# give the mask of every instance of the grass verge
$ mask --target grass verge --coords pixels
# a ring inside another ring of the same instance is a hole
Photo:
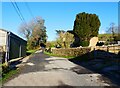
[[[57,55],[44,51],[44,55],[45,54],[49,56],[61,57],[69,59],[74,58],[76,57],[67,56],[63,56]]]
[[[10,72],[4,73],[3,74],[3,75],[1,79],[0,78],[0,82],[4,83],[8,80],[15,76],[19,71],[19,69],[16,69],[12,70],[8,71]]]
[[[29,50],[25,53],[28,55],[35,53],[37,50]]]
[[[86,62],[89,61],[88,56],[84,55],[86,56],[77,56],[79,57],[71,56],[61,56],[57,55],[44,51],[44,55],[45,54],[49,56],[61,57],[66,58],[70,60],[82,61]]]
[[[28,50],[27,53],[35,53],[37,51],[35,50]]]

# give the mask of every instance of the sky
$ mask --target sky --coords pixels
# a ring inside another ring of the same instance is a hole
[[[119,0],[16,0],[14,1],[21,2],[25,1],[28,2],[119,2]],[[11,0],[0,0],[4,2],[9,2]]]
[[[34,16],[34,17],[38,16],[42,17],[45,21],[45,24],[47,32],[48,37],[48,41],[51,41],[56,39],[56,34],[55,30],[59,30],[61,29],[66,31],[69,30],[73,30],[74,22],[76,15],[77,14],[83,12],[95,14],[99,17],[101,24],[100,28],[99,29],[99,33],[105,33],[105,32],[110,25],[111,22],[114,22],[117,26],[118,22],[118,2],[27,2],[31,11]],[[19,17],[12,5],[11,2],[2,2],[2,28],[10,31],[16,34],[21,37],[22,37],[20,33],[18,32],[19,28],[19,27],[22,22]],[[28,10],[28,9],[25,4],[25,2],[17,2],[17,4],[22,14],[26,21],[27,22],[28,22],[33,18]]]

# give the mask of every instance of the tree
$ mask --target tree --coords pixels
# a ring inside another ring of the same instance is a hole
[[[80,45],[84,46],[88,46],[89,44],[89,42],[90,38],[98,35],[99,28],[101,24],[99,19],[97,15],[95,14],[90,14],[83,12],[84,13],[80,13],[76,15],[76,18],[74,22],[74,29],[73,30],[76,35],[77,35],[80,40]]]
[[[34,28],[32,32],[32,36],[34,39],[35,40],[39,43],[41,42],[45,43],[46,41],[46,36],[47,38],[46,31],[46,27],[44,26],[44,22],[46,22],[42,19],[37,19],[37,21],[34,25]]]
[[[74,39],[74,35],[68,32],[60,32],[58,36],[57,40],[56,40],[58,45],[62,47],[60,48],[70,48],[70,45],[73,43]]]
[[[22,23],[20,26],[19,31],[22,35],[24,37],[28,40],[31,35],[32,31],[32,28],[30,26],[29,27],[27,23]]]
[[[119,33],[120,35],[119,31],[119,27],[115,25],[116,24],[112,22],[110,25],[111,26],[106,29],[109,29],[105,32],[108,34],[112,34],[111,41],[112,42],[114,42],[120,40],[120,36]]]
[[[66,32],[64,38],[64,42],[65,48],[70,48],[70,47],[74,40],[74,35],[68,32]]]
[[[46,29],[46,27],[44,25],[45,20],[39,17],[37,17],[33,19],[26,25],[23,23],[20,28],[20,29],[23,34],[27,39],[28,49],[30,49],[35,48],[40,46],[40,43],[45,43],[47,38]]]
[[[60,33],[65,33],[65,31],[63,30],[56,30],[58,36]]]

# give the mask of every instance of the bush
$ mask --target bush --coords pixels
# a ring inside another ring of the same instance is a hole
[[[81,40],[80,45],[84,47],[89,46],[89,41],[82,41]]]
[[[2,56],[2,63],[5,63],[5,56],[6,52],[0,52],[0,53]]]
[[[2,75],[3,75],[8,72],[10,71],[10,70],[9,66],[5,63],[3,63],[2,66]]]

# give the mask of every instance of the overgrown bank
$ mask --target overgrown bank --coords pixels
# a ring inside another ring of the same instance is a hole
[[[19,69],[17,68],[12,68],[4,63],[3,65],[2,63],[2,78],[0,80],[1,83],[5,83],[6,82],[12,78],[19,73]]]

